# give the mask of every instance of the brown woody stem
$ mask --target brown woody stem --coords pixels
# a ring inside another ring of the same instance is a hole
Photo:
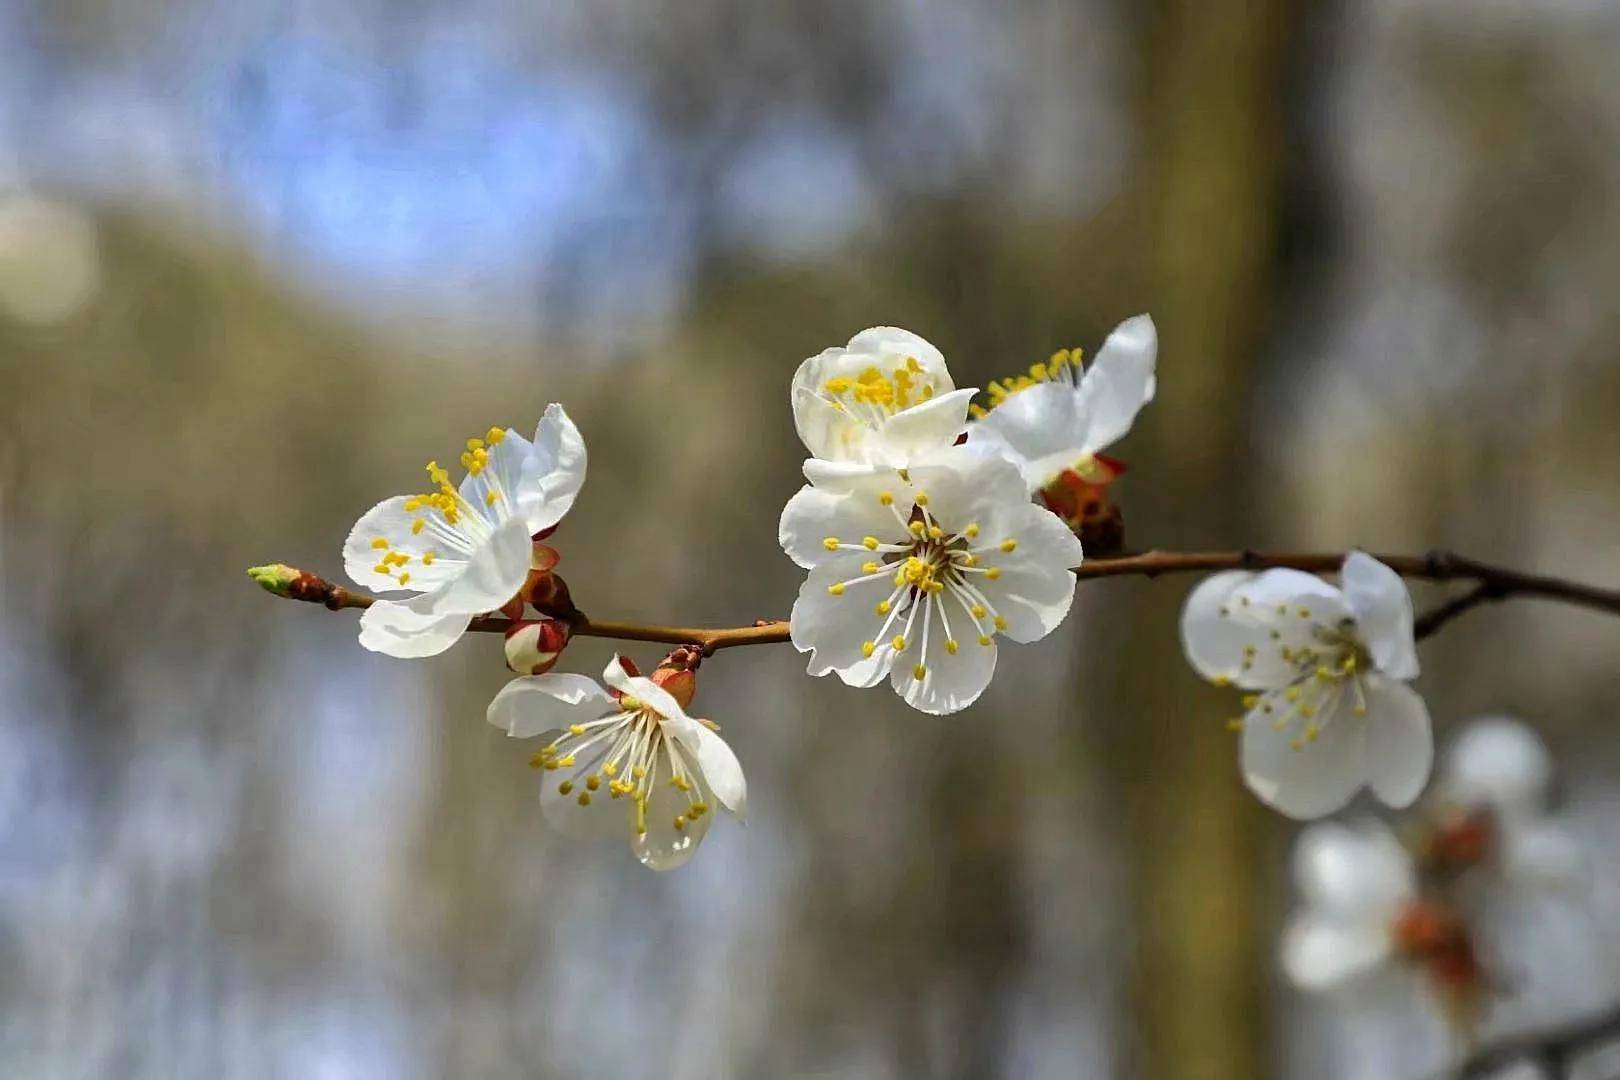
[[[1437,582],[1472,581],[1476,588],[1433,609],[1416,620],[1417,637],[1427,637],[1452,619],[1481,604],[1514,597],[1539,597],[1620,616],[1620,591],[1497,566],[1445,551],[1432,551],[1423,555],[1378,554],[1374,556],[1403,576]],[[1346,553],[1270,553],[1247,550],[1200,552],[1151,551],[1089,560],[1074,571],[1080,580],[1126,576],[1154,577],[1174,573],[1290,568],[1313,573],[1337,572]],[[787,621],[762,621],[746,627],[702,628],[591,619],[582,615],[575,621],[575,635],[696,646],[707,656],[720,649],[789,641]],[[369,607],[373,598],[331,583],[313,574],[277,564],[248,571],[268,591],[287,598],[319,603],[332,610]],[[510,623],[498,615],[473,618],[469,630],[502,633]]]

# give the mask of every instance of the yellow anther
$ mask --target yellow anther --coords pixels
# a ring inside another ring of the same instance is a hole
[[[420,534],[423,530],[425,526],[425,519],[418,518],[413,521],[411,528],[412,535]]]
[[[558,793],[565,796],[570,794],[573,790],[574,786],[572,780],[565,780],[558,785]]]
[[[570,754],[560,759],[556,762],[562,767],[572,767],[576,762],[574,755]]]
[[[1017,542],[1015,539],[1010,538],[1003,540],[999,546],[1001,551],[1005,553],[1011,553],[1017,548]]]
[[[824,389],[828,392],[837,395],[841,395],[848,392],[851,388],[852,384],[848,378],[839,377],[828,380],[824,385]]]
[[[891,609],[892,605],[888,599],[879,602],[875,607],[876,613],[880,615],[887,615]]]
[[[424,504],[424,499],[419,496],[413,496],[405,501],[402,508],[407,512],[414,512],[420,509]]]
[[[992,642],[991,636],[982,633],[978,635],[977,641],[980,646],[990,646]]]
[[[913,676],[915,681],[920,681],[924,679],[926,675],[926,666],[920,663],[913,668]]]
[[[684,831],[686,824],[686,817],[678,815],[673,820],[673,826],[678,831]]]
[[[1242,706],[1246,709],[1252,709],[1258,705],[1260,701],[1259,695],[1254,694],[1250,694],[1244,696],[1241,700]]]
[[[1244,726],[1244,719],[1241,717],[1236,717],[1226,720],[1226,726],[1229,731],[1236,732],[1242,731]]]
[[[876,574],[882,569],[881,564],[875,561],[864,562],[861,568],[864,574]]]
[[[591,791],[595,791],[599,789],[601,783],[599,777],[593,774],[587,777],[585,781],[586,788]]]
[[[959,643],[953,639],[947,639],[945,643],[945,648],[948,654],[955,655],[958,651],[959,647]]]
[[[371,548],[378,550],[387,550],[390,546],[389,542],[384,538],[378,537],[371,542]]]
[[[1001,576],[1002,572],[1000,568],[996,567],[991,567],[986,570],[985,574],[986,580],[996,580]]]
[[[569,733],[576,737],[582,736],[586,730],[583,725],[576,723],[570,725],[568,729]]]
[[[491,445],[497,445],[503,441],[506,436],[506,431],[499,427],[492,427],[487,430],[485,437],[486,441]]]
[[[385,556],[383,561],[389,563],[399,566],[404,566],[410,562],[411,556],[397,551],[392,551]]]
[[[484,441],[475,437],[466,440],[466,448],[469,452],[481,449],[484,445]]]
[[[374,572],[387,576],[391,576],[392,570],[391,566],[385,562],[380,562],[373,567]]]
[[[919,520],[914,520],[908,524],[909,531],[915,535],[920,537],[924,532],[926,527],[923,521]]]
[[[1302,607],[1297,610],[1300,618],[1309,618],[1311,614],[1310,608]]]
[[[1291,703],[1297,702],[1300,696],[1300,690],[1294,686],[1289,686],[1284,693],[1285,699]]]
[[[878,496],[880,504],[884,506],[891,506],[894,500],[892,493],[887,491],[883,491]]]
[[[492,490],[486,494],[485,499],[484,499],[486,506],[493,506],[499,497],[499,492]]]
[[[823,545],[826,550],[835,551],[840,547],[840,542],[838,538],[833,536],[829,536],[823,539]]]
[[[619,700],[619,704],[622,711],[629,712],[639,711],[643,707],[643,703],[637,698],[631,695],[622,695]]]
[[[632,777],[637,780],[645,779],[646,775],[646,769],[640,766],[635,766],[632,770]]]
[[[974,604],[970,609],[971,613],[974,618],[983,618],[987,614],[987,610],[982,604]]]
[[[980,405],[974,403],[969,405],[969,411],[971,416],[975,419],[981,420],[989,415],[989,411]]]
[[[601,767],[602,773],[611,777],[616,775],[618,767],[614,762],[606,762]]]
[[[408,572],[403,572],[399,574],[397,581],[401,586],[405,585],[411,580],[411,574]]]
[[[1316,677],[1320,680],[1329,681],[1335,677],[1334,673],[1326,666],[1317,666],[1315,673]]]
[[[998,615],[994,617],[993,624],[996,630],[1004,632],[1008,627],[1006,620],[1002,617]]]
[[[834,596],[842,596],[845,590],[845,585],[842,583],[834,583],[827,586],[827,591]]]
[[[970,539],[975,538],[979,535],[980,527],[977,522],[970,522],[963,531],[963,535]]]
[[[862,541],[863,546],[870,550],[874,550],[879,546],[879,542],[876,537],[870,536],[865,536]]]
[[[1225,675],[1217,675],[1209,680],[1212,685],[1218,688],[1224,688],[1231,685],[1231,678]]]
[[[918,491],[914,497],[914,501],[917,506],[926,507],[929,501],[926,492]]]
[[[1306,741],[1311,742],[1316,741],[1320,733],[1320,729],[1316,724],[1312,723],[1305,728],[1304,735]]]
[[[874,654],[876,646],[874,641],[865,641],[862,645],[861,649],[864,657],[869,658]]]
[[[577,803],[582,807],[590,806],[591,801],[591,794],[587,791],[583,791],[578,794]]]
[[[1316,710],[1311,704],[1300,704],[1298,711],[1301,717],[1308,719],[1315,715]]]
[[[896,652],[903,652],[906,647],[906,639],[901,635],[897,635],[891,640],[891,645]]]
[[[943,531],[938,525],[931,525],[928,529],[928,533],[931,539],[938,540],[943,537]]]
[[[905,365],[906,370],[914,374],[920,374],[922,370],[919,361],[913,356],[906,356]]]
[[[422,556],[422,562],[424,566],[430,566],[436,558],[436,552],[432,550],[427,550]]]

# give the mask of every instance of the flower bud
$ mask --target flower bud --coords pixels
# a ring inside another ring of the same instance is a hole
[[[544,673],[553,667],[569,639],[570,629],[567,623],[554,619],[517,620],[506,630],[504,645],[507,664],[510,669],[522,675],[535,675]]]

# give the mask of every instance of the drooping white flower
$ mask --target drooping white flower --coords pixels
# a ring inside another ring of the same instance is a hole
[[[997,634],[1025,643],[1044,637],[1063,620],[1071,604],[1082,551],[1079,541],[1055,516],[1029,502],[1016,466],[1002,458],[965,446],[948,448],[907,469],[873,466],[822,477],[789,500],[780,522],[779,539],[787,554],[810,572],[791,613],[791,637],[798,650],[811,653],[808,672],[818,676],[834,670],[849,686],[870,687],[886,677],[909,705],[933,715],[954,712],[974,702],[988,684],[995,668]]]
[[[1355,828],[1335,823],[1315,825],[1301,833],[1294,852],[1294,877],[1304,905],[1293,915],[1283,933],[1281,954],[1284,971],[1301,988],[1314,991],[1328,989],[1375,970],[1395,954],[1397,921],[1417,897],[1416,873],[1408,853],[1385,827],[1368,821]]]
[[[469,439],[461,460],[467,472],[459,486],[451,486],[448,473],[434,461],[426,466],[436,490],[384,499],[359,519],[344,543],[344,567],[356,584],[373,591],[413,594],[407,599],[380,599],[360,619],[360,643],[367,648],[398,657],[423,657],[443,652],[459,639],[473,616],[500,608],[521,589],[530,570],[533,536],[556,525],[571,506],[584,482],[587,455],[581,435],[561,405],[549,405],[531,441],[511,429],[491,428],[483,439]]]
[[[876,327],[858,333],[845,347],[830,348],[802,363],[792,381],[791,400],[797,430],[814,461],[868,463],[902,467],[921,454],[952,444],[966,427],[967,410],[975,389],[956,389],[939,350],[915,333],[892,327]]]
[[[1342,988],[1399,964],[1404,970],[1421,976],[1454,1024],[1467,1028],[1476,1020],[1487,985],[1476,948],[1474,927],[1461,909],[1443,894],[1425,891],[1410,854],[1384,825],[1368,820],[1353,827],[1331,822],[1314,825],[1300,835],[1294,854],[1294,873],[1303,906],[1287,922],[1281,941],[1281,963],[1288,977],[1302,989],[1314,992]]]
[[[1585,858],[1574,838],[1548,812],[1548,797],[1553,771],[1551,755],[1535,731],[1517,719],[1497,716],[1475,720],[1466,727],[1449,748],[1437,785],[1442,817],[1436,840],[1441,852],[1461,851],[1489,867],[1506,884],[1530,889],[1576,884],[1586,871]]]
[[[1157,331],[1150,315],[1142,314],[1124,321],[1111,333],[1089,368],[1081,372],[1079,350],[1055,353],[1048,363],[1034,365],[1029,374],[990,385],[991,405],[988,410],[976,409],[969,440],[992,445],[1020,466],[1031,494],[1045,488],[1071,469],[1083,480],[1103,474],[1095,455],[1127,434],[1139,410],[1155,397]]]
[[[1354,551],[1343,561],[1341,590],[1313,575],[1282,568],[1255,574],[1235,571],[1213,575],[1194,590],[1182,611],[1181,630],[1185,653],[1196,671],[1214,682],[1259,692],[1244,699],[1248,713],[1242,720],[1242,770],[1248,786],[1262,801],[1293,818],[1316,818],[1343,807],[1364,783],[1390,807],[1408,806],[1422,790],[1431,769],[1433,749],[1429,715],[1421,697],[1404,684],[1418,675],[1411,599],[1400,577],[1370,556]]]
[[[632,674],[616,654],[602,674],[612,693],[584,675],[551,673],[514,679],[490,703],[487,720],[516,738],[540,735],[544,742],[533,763],[546,772],[540,802],[547,821],[569,832],[621,831],[628,835],[633,852],[644,865],[656,870],[670,870],[688,861],[706,834],[717,806],[743,818],[747,788],[738,758],[707,721],[689,717],[675,696],[648,678]]]

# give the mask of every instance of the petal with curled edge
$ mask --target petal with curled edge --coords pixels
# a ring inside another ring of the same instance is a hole
[[[614,714],[618,709],[617,703],[592,679],[579,674],[548,673],[511,679],[495,696],[486,710],[487,721],[513,737],[528,738],[550,729],[563,729]]]

